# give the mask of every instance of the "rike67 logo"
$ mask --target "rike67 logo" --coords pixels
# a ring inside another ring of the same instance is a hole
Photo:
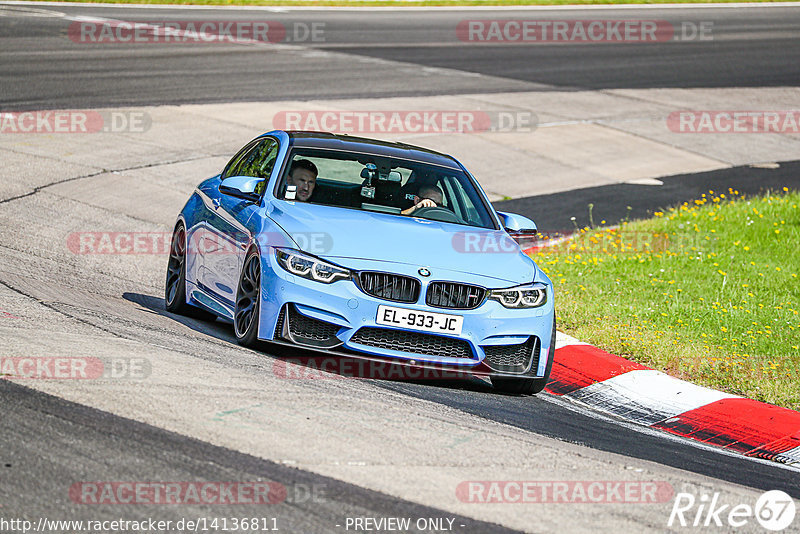
[[[690,493],[681,492],[676,495],[667,525],[671,527],[689,527],[718,528],[727,532],[751,524],[754,518],[762,528],[771,531],[782,531],[793,523],[796,512],[795,503],[787,493],[779,490],[772,490],[766,492],[759,497],[754,505],[743,503],[733,505],[720,503],[720,493],[716,492],[711,496],[703,494],[698,498]]]

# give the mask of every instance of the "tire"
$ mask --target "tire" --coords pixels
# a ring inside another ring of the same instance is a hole
[[[186,303],[186,281],[185,277],[186,263],[186,232],[183,224],[179,223],[176,227],[172,237],[165,284],[165,307],[167,311],[181,315],[206,320],[216,320],[216,315]]]
[[[504,393],[530,395],[539,393],[544,389],[549,379],[554,358],[555,350],[556,325],[554,318],[551,336],[551,342],[548,354],[548,361],[545,371],[544,376],[540,378],[517,378],[491,377],[491,381],[494,388],[499,391]]]
[[[234,329],[237,340],[240,345],[253,348],[258,342],[257,337],[260,316],[261,272],[260,257],[256,249],[251,249],[246,256],[238,285],[234,314]]]

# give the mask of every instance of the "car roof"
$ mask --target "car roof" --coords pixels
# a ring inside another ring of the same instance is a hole
[[[286,131],[294,147],[318,148],[340,150],[371,154],[432,164],[455,169],[461,168],[456,160],[451,156],[420,147],[403,143],[383,141],[379,140],[326,132],[308,131]]]

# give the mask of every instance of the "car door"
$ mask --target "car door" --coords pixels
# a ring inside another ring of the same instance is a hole
[[[232,311],[234,306],[239,275],[247,248],[252,239],[246,222],[259,210],[260,204],[220,193],[219,183],[215,184],[204,192],[208,199],[205,217],[205,232],[201,249],[202,264],[200,279],[203,289],[211,294]],[[250,176],[268,180],[274,166],[279,147],[276,139],[269,137],[258,139],[233,159],[223,172],[219,182],[231,176]]]

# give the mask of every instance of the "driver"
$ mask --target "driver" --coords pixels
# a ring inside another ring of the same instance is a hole
[[[421,187],[418,193],[415,197],[413,206],[402,211],[401,214],[408,215],[421,208],[442,206],[443,202],[443,194],[439,187],[432,185],[426,185]]]
[[[291,166],[289,174],[286,181],[286,185],[292,185],[296,186],[296,195],[294,200],[304,202],[309,200],[314,190],[318,173],[317,168],[314,163],[306,159],[300,159],[294,161]]]

